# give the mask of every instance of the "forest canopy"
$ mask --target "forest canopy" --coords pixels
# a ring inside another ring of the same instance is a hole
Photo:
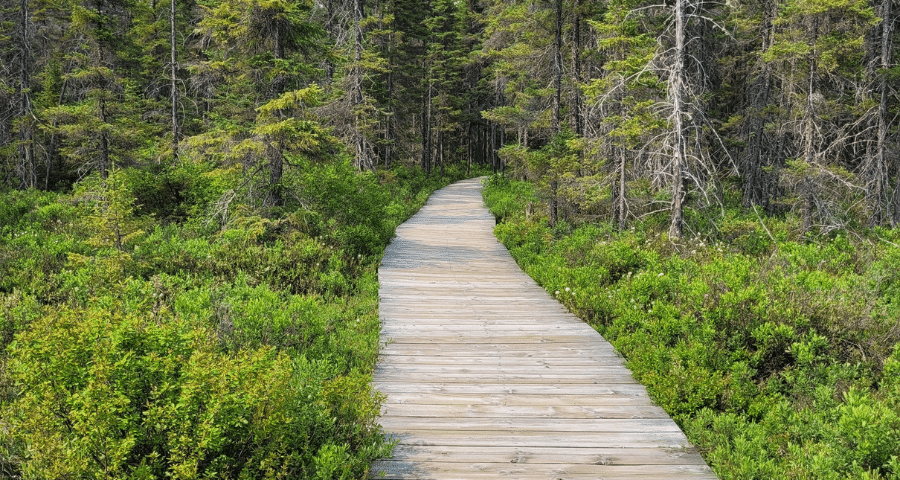
[[[575,218],[613,218],[622,227],[660,209],[670,210],[672,236],[702,229],[692,215],[711,216],[734,193],[746,209],[757,207],[770,214],[797,213],[803,232],[837,230],[854,224],[893,226],[900,222],[895,43],[896,8],[892,0],[642,1],[378,1],[180,1],[137,3],[126,0],[69,1],[25,0],[4,4],[0,177],[9,188],[66,189],[92,171],[104,176],[109,169],[208,161],[219,167],[240,165],[261,204],[278,206],[284,202],[282,175],[302,158],[326,158],[341,151],[361,170],[401,163],[429,171],[452,163],[481,164],[541,183],[554,222],[559,214]]]

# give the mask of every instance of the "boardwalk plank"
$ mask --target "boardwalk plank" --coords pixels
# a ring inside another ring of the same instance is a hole
[[[419,213],[399,228],[379,270],[380,315],[383,323],[380,356],[372,384],[384,395],[381,422],[387,436],[398,442],[393,458],[377,461],[370,473],[373,478],[403,479],[558,478],[716,478],[671,419],[649,399],[645,387],[635,382],[620,356],[596,332],[573,315],[522,272],[493,235],[494,220],[481,204],[478,181],[463,181],[436,193]]]
[[[466,479],[475,473],[486,479],[490,476],[522,479],[523,478],[579,478],[574,476],[592,475],[607,479],[656,478],[660,479],[685,478],[715,478],[703,467],[695,465],[602,465],[563,463],[520,463],[516,462],[476,463],[420,462],[412,464],[394,462],[385,462],[375,467],[384,471],[386,479],[435,478],[426,475],[466,475]]]
[[[423,367],[448,365],[457,366],[475,366],[488,365],[493,367],[514,366],[540,367],[549,366],[557,367],[574,366],[597,366],[598,359],[607,359],[611,357],[618,358],[613,354],[606,356],[601,355],[581,357],[509,357],[464,356],[446,357],[428,357],[413,355],[397,355],[383,354],[379,360],[379,367],[405,366],[410,364]]]
[[[448,405],[494,405],[517,406],[548,406],[557,407],[570,405],[579,406],[604,406],[608,405],[627,406],[638,405],[642,406],[653,405],[649,397],[630,393],[621,393],[613,392],[605,394],[596,394],[586,395],[582,394],[566,395],[538,394],[493,394],[471,393],[453,394],[402,392],[394,392],[387,397],[386,403],[429,405],[439,406]]]
[[[392,460],[411,462],[427,462],[444,461],[448,463],[477,463],[491,460],[495,463],[530,463],[534,464],[547,463],[551,464],[582,463],[597,465],[695,465],[702,461],[698,454],[684,449],[627,448],[609,448],[603,447],[581,448],[559,447],[471,447],[435,446],[427,447],[403,445],[396,448]]]
[[[623,366],[596,366],[586,370],[583,365],[570,366],[544,365],[512,365],[500,366],[495,363],[490,365],[466,365],[462,364],[442,365],[432,365],[420,363],[401,365],[392,365],[381,362],[376,371],[382,375],[406,375],[423,373],[432,376],[440,376],[462,374],[538,375],[567,375],[590,376],[594,375],[625,374],[630,375],[630,371]]]
[[[527,406],[503,404],[498,405],[486,404],[460,404],[454,405],[430,404],[420,405],[404,403],[391,403],[382,405],[382,414],[391,417],[414,417],[437,418],[444,416],[467,419],[480,418],[505,418],[509,419],[521,417],[533,419],[539,418],[564,419],[629,419],[633,418],[654,419],[669,419],[668,415],[658,407],[650,405],[637,406],[607,405],[559,405],[559,398],[543,406]]]
[[[515,433],[523,430],[533,432],[547,432],[553,434],[565,432],[596,433],[664,433],[680,432],[679,428],[667,418],[661,419],[640,419],[636,418],[618,419],[602,419],[598,418],[588,419],[513,417],[481,417],[477,418],[461,417],[447,417],[442,416],[428,417],[384,417],[381,422],[385,429],[392,431],[437,429],[446,434],[459,432],[464,433],[482,432],[505,433]]]

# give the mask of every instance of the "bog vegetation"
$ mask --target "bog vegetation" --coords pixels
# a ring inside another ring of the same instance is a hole
[[[737,478],[898,476],[897,329],[900,196],[895,0],[382,0],[167,0],[16,0],[0,4],[0,474],[14,478],[212,476],[357,478],[384,448],[375,425],[376,403],[366,385],[376,348],[375,265],[393,228],[440,182],[492,168],[491,202],[502,224],[498,231],[528,271],[611,338],[722,476]]]
[[[658,213],[621,232],[609,223],[560,221],[550,228],[543,213],[528,217],[523,206],[537,201],[535,186],[495,176],[488,183],[484,198],[500,221],[495,231],[523,269],[567,307],[597,329],[627,360],[628,366],[658,404],[668,411],[721,478],[753,478],[880,479],[900,477],[900,280],[895,267],[900,264],[900,233],[877,229],[862,235],[846,232],[808,238],[800,235],[802,219],[797,215],[762,219],[740,208],[735,196],[716,232],[676,243],[667,236],[669,217]]]
[[[237,174],[231,169],[194,166],[151,173],[112,169],[104,181],[95,175],[80,181],[72,193],[9,191],[0,202],[0,408],[0,477],[12,478],[362,478],[373,459],[391,452],[376,424],[380,401],[370,386],[379,332],[376,267],[395,226],[417,209],[441,180],[407,169],[360,176],[346,158],[330,165],[305,165],[305,176],[293,178],[292,192],[303,201],[277,215],[262,215],[236,198],[227,217],[212,218],[209,213]],[[179,180],[183,202],[159,205],[157,175]],[[154,208],[188,212],[178,223],[161,221]]]

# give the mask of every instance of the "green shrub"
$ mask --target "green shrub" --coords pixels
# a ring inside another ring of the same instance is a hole
[[[651,396],[672,415],[721,478],[794,478],[875,479],[900,478],[900,350],[898,249],[884,241],[871,242],[838,234],[803,243],[788,241],[789,222],[765,218],[767,233],[756,216],[728,213],[712,243],[692,238],[679,245],[662,241],[667,224],[655,221],[621,233],[605,225],[578,224],[569,232],[548,229],[545,222],[524,218],[518,192],[532,188],[510,180],[496,179],[487,184],[485,199],[502,221],[494,231],[523,269],[562,303],[591,324],[623,354],[636,378],[646,385]],[[884,230],[874,234],[894,238]]]
[[[183,478],[276,476],[284,479],[311,475],[315,467],[313,452],[339,439],[358,448],[363,441],[381,445],[373,419],[379,410],[375,401],[358,403],[336,424],[334,409],[349,402],[344,396],[362,400],[373,395],[358,385],[329,386],[322,382],[319,363],[295,362],[270,347],[245,348],[229,353],[219,351],[213,331],[195,326],[171,314],[150,318],[137,312],[119,313],[105,309],[101,298],[97,306],[86,309],[62,309],[39,318],[12,346],[9,367],[22,393],[3,411],[12,424],[11,435],[27,446],[22,474],[39,478],[177,477]],[[365,469],[364,464],[348,457],[345,465],[358,477]],[[370,454],[384,453],[376,447]]]
[[[450,181],[409,169],[359,175],[346,161],[306,164],[307,169],[286,174],[288,204],[279,209],[254,207],[252,195],[240,191],[240,171],[187,164],[143,171],[117,170],[104,182],[94,176],[76,186],[74,195],[8,191],[0,201],[0,436],[0,477],[7,478],[364,478],[372,460],[391,451],[377,425],[380,399],[370,388],[379,340],[377,265],[395,227],[418,209],[432,190]],[[459,176],[463,170],[448,169],[448,175]]]

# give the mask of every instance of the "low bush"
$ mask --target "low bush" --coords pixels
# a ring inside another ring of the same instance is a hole
[[[652,221],[620,233],[608,225],[580,224],[563,236],[542,219],[526,218],[520,198],[530,187],[501,178],[486,183],[485,201],[503,220],[495,232],[526,272],[576,314],[591,324],[622,353],[636,378],[645,385],[653,398],[672,415],[721,478],[900,478],[900,389],[896,388],[900,366],[899,274],[888,266],[900,261],[893,232],[877,231],[854,240],[842,233],[810,241],[790,240],[789,225],[783,220],[765,218],[767,233],[753,212],[746,218],[731,212],[715,238],[693,239],[677,245],[664,239],[665,222]]]
[[[381,399],[370,387],[379,339],[377,266],[395,228],[422,205],[430,192],[463,175],[460,168],[447,169],[452,176],[437,178],[406,168],[360,175],[344,159],[323,163],[309,162],[285,175],[285,206],[273,208],[258,204],[252,191],[241,191],[241,172],[201,164],[161,167],[153,171],[112,170],[106,180],[91,176],[74,186],[73,193],[5,192],[0,205],[0,478],[365,478],[371,461],[391,451],[377,423]]]

